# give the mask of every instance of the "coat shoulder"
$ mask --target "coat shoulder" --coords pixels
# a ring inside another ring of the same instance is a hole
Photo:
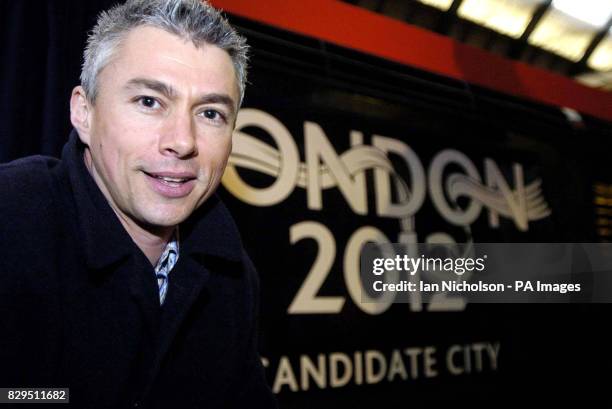
[[[1,255],[4,262],[12,258],[17,258],[23,262],[28,259],[26,255],[35,250],[42,251],[55,241],[57,235],[58,217],[58,190],[56,170],[60,162],[56,159],[42,156],[33,156],[0,165],[0,188],[3,198],[0,202],[0,244],[2,248]]]
[[[5,199],[0,202],[0,215],[5,221],[14,222],[26,221],[25,216],[33,217],[36,221],[36,215],[45,212],[53,202],[54,195],[54,175],[60,161],[54,158],[43,156],[31,156],[0,165],[0,191]]]

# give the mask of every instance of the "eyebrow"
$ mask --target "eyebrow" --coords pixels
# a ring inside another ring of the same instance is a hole
[[[235,102],[230,96],[226,94],[211,93],[207,94],[201,96],[198,101],[198,104],[219,104],[226,105],[228,109],[231,117],[235,112]]]
[[[143,78],[133,78],[128,81],[125,87],[129,89],[134,88],[146,88],[158,92],[168,99],[173,100],[177,98],[178,92],[170,85],[158,80]],[[226,105],[232,116],[234,115],[236,103],[229,95],[217,93],[203,94],[197,99],[197,104],[209,104],[214,103]]]
[[[125,88],[147,88],[157,92],[163,95],[169,99],[175,99],[177,95],[176,90],[171,86],[164,83],[160,81],[151,79],[143,78],[133,78],[128,81]]]

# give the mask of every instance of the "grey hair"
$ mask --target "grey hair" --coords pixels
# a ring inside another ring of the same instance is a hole
[[[80,79],[88,99],[93,105],[97,95],[97,78],[102,69],[108,64],[129,32],[138,26],[149,26],[161,29],[191,41],[196,47],[206,44],[214,45],[228,52],[234,67],[240,94],[239,107],[244,97],[247,76],[248,48],[245,38],[239,35],[218,10],[202,0],[128,0],[123,4],[117,5],[99,15],[95,26],[88,37]]]

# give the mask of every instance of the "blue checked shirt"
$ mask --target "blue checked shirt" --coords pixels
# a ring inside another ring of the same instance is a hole
[[[166,246],[154,270],[158,282],[159,290],[160,305],[164,303],[168,287],[168,275],[178,260],[179,256],[179,248],[178,231],[174,234]]]

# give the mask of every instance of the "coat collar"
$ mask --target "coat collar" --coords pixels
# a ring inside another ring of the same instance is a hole
[[[63,147],[62,160],[67,169],[72,190],[87,263],[90,268],[99,270],[122,261],[135,253],[141,252],[122,225],[86,168],[83,157],[85,146],[80,140],[76,131],[72,130],[68,143]],[[194,255],[201,261],[203,256],[219,257],[234,262],[241,262],[243,250],[238,230],[228,210],[216,195],[213,195],[180,226],[181,236],[181,255]]]

